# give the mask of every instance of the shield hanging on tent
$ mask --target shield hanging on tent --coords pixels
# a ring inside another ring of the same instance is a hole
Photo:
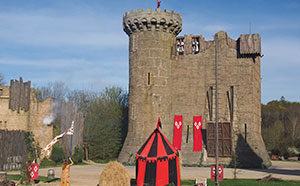
[[[139,150],[136,155],[136,184],[139,186],[147,185],[160,186],[166,185],[173,182],[176,186],[180,186],[179,157],[178,151],[175,149],[158,128],[152,132],[152,133],[143,145]]]

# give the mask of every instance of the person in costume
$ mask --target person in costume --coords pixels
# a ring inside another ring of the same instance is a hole
[[[62,186],[69,186],[70,184],[70,172],[69,168],[73,165],[73,161],[72,161],[71,157],[69,157],[70,163],[69,165],[67,160],[66,160],[63,162],[62,167],[61,185]]]

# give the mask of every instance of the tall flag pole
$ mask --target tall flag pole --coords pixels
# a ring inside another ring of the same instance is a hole
[[[72,124],[70,129],[66,131],[66,135],[67,134],[71,136],[70,142],[70,146],[69,157],[71,157],[72,153],[72,142],[74,131],[74,121],[72,121]],[[69,159],[69,163],[72,163],[70,161]]]
[[[216,169],[215,174],[216,178],[215,181],[216,186],[219,186],[219,179],[218,181],[219,175],[219,171],[218,153],[219,149],[218,151],[218,35],[216,35],[215,42],[215,69],[216,87],[216,93],[215,97],[216,101],[216,109],[215,107],[216,114],[215,112],[216,118],[215,117],[216,121]]]

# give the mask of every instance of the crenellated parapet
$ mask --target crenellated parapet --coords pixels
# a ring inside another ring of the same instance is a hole
[[[222,31],[219,32],[214,35],[218,35],[219,40],[224,40],[228,47],[232,48],[237,50],[238,56],[240,58],[245,58],[261,56],[261,39],[259,34],[241,34],[239,38],[236,40],[234,40],[228,36],[226,32]],[[175,55],[185,55],[196,54],[200,52],[203,52],[209,48],[213,45],[214,45],[215,40],[208,41],[201,35],[186,35],[182,36],[176,37],[176,41],[175,45],[176,51]]]
[[[166,32],[173,33],[175,36],[181,32],[182,28],[182,18],[180,14],[175,12],[175,11],[170,12],[170,11],[166,9],[166,10],[162,12],[161,9],[157,8],[154,12],[151,8],[147,8],[145,12],[143,9],[138,9],[138,11],[133,10],[129,12],[126,12],[123,16],[123,29],[127,34],[129,37],[133,32],[151,31],[155,30],[156,31],[161,31]]]

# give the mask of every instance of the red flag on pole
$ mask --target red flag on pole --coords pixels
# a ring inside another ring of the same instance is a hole
[[[157,1],[157,8],[159,8],[161,3],[161,1]]]
[[[202,116],[194,116],[193,119],[193,126],[195,127],[193,127],[194,141],[193,139],[194,143],[193,151],[202,151]]]
[[[225,168],[221,165],[219,165],[218,172],[218,181],[223,181],[224,169]],[[216,179],[216,165],[212,165],[211,168],[211,179],[214,183]]]
[[[174,127],[173,142],[173,146],[179,150],[181,150],[182,133],[183,118],[182,115],[175,115],[174,118]]]

